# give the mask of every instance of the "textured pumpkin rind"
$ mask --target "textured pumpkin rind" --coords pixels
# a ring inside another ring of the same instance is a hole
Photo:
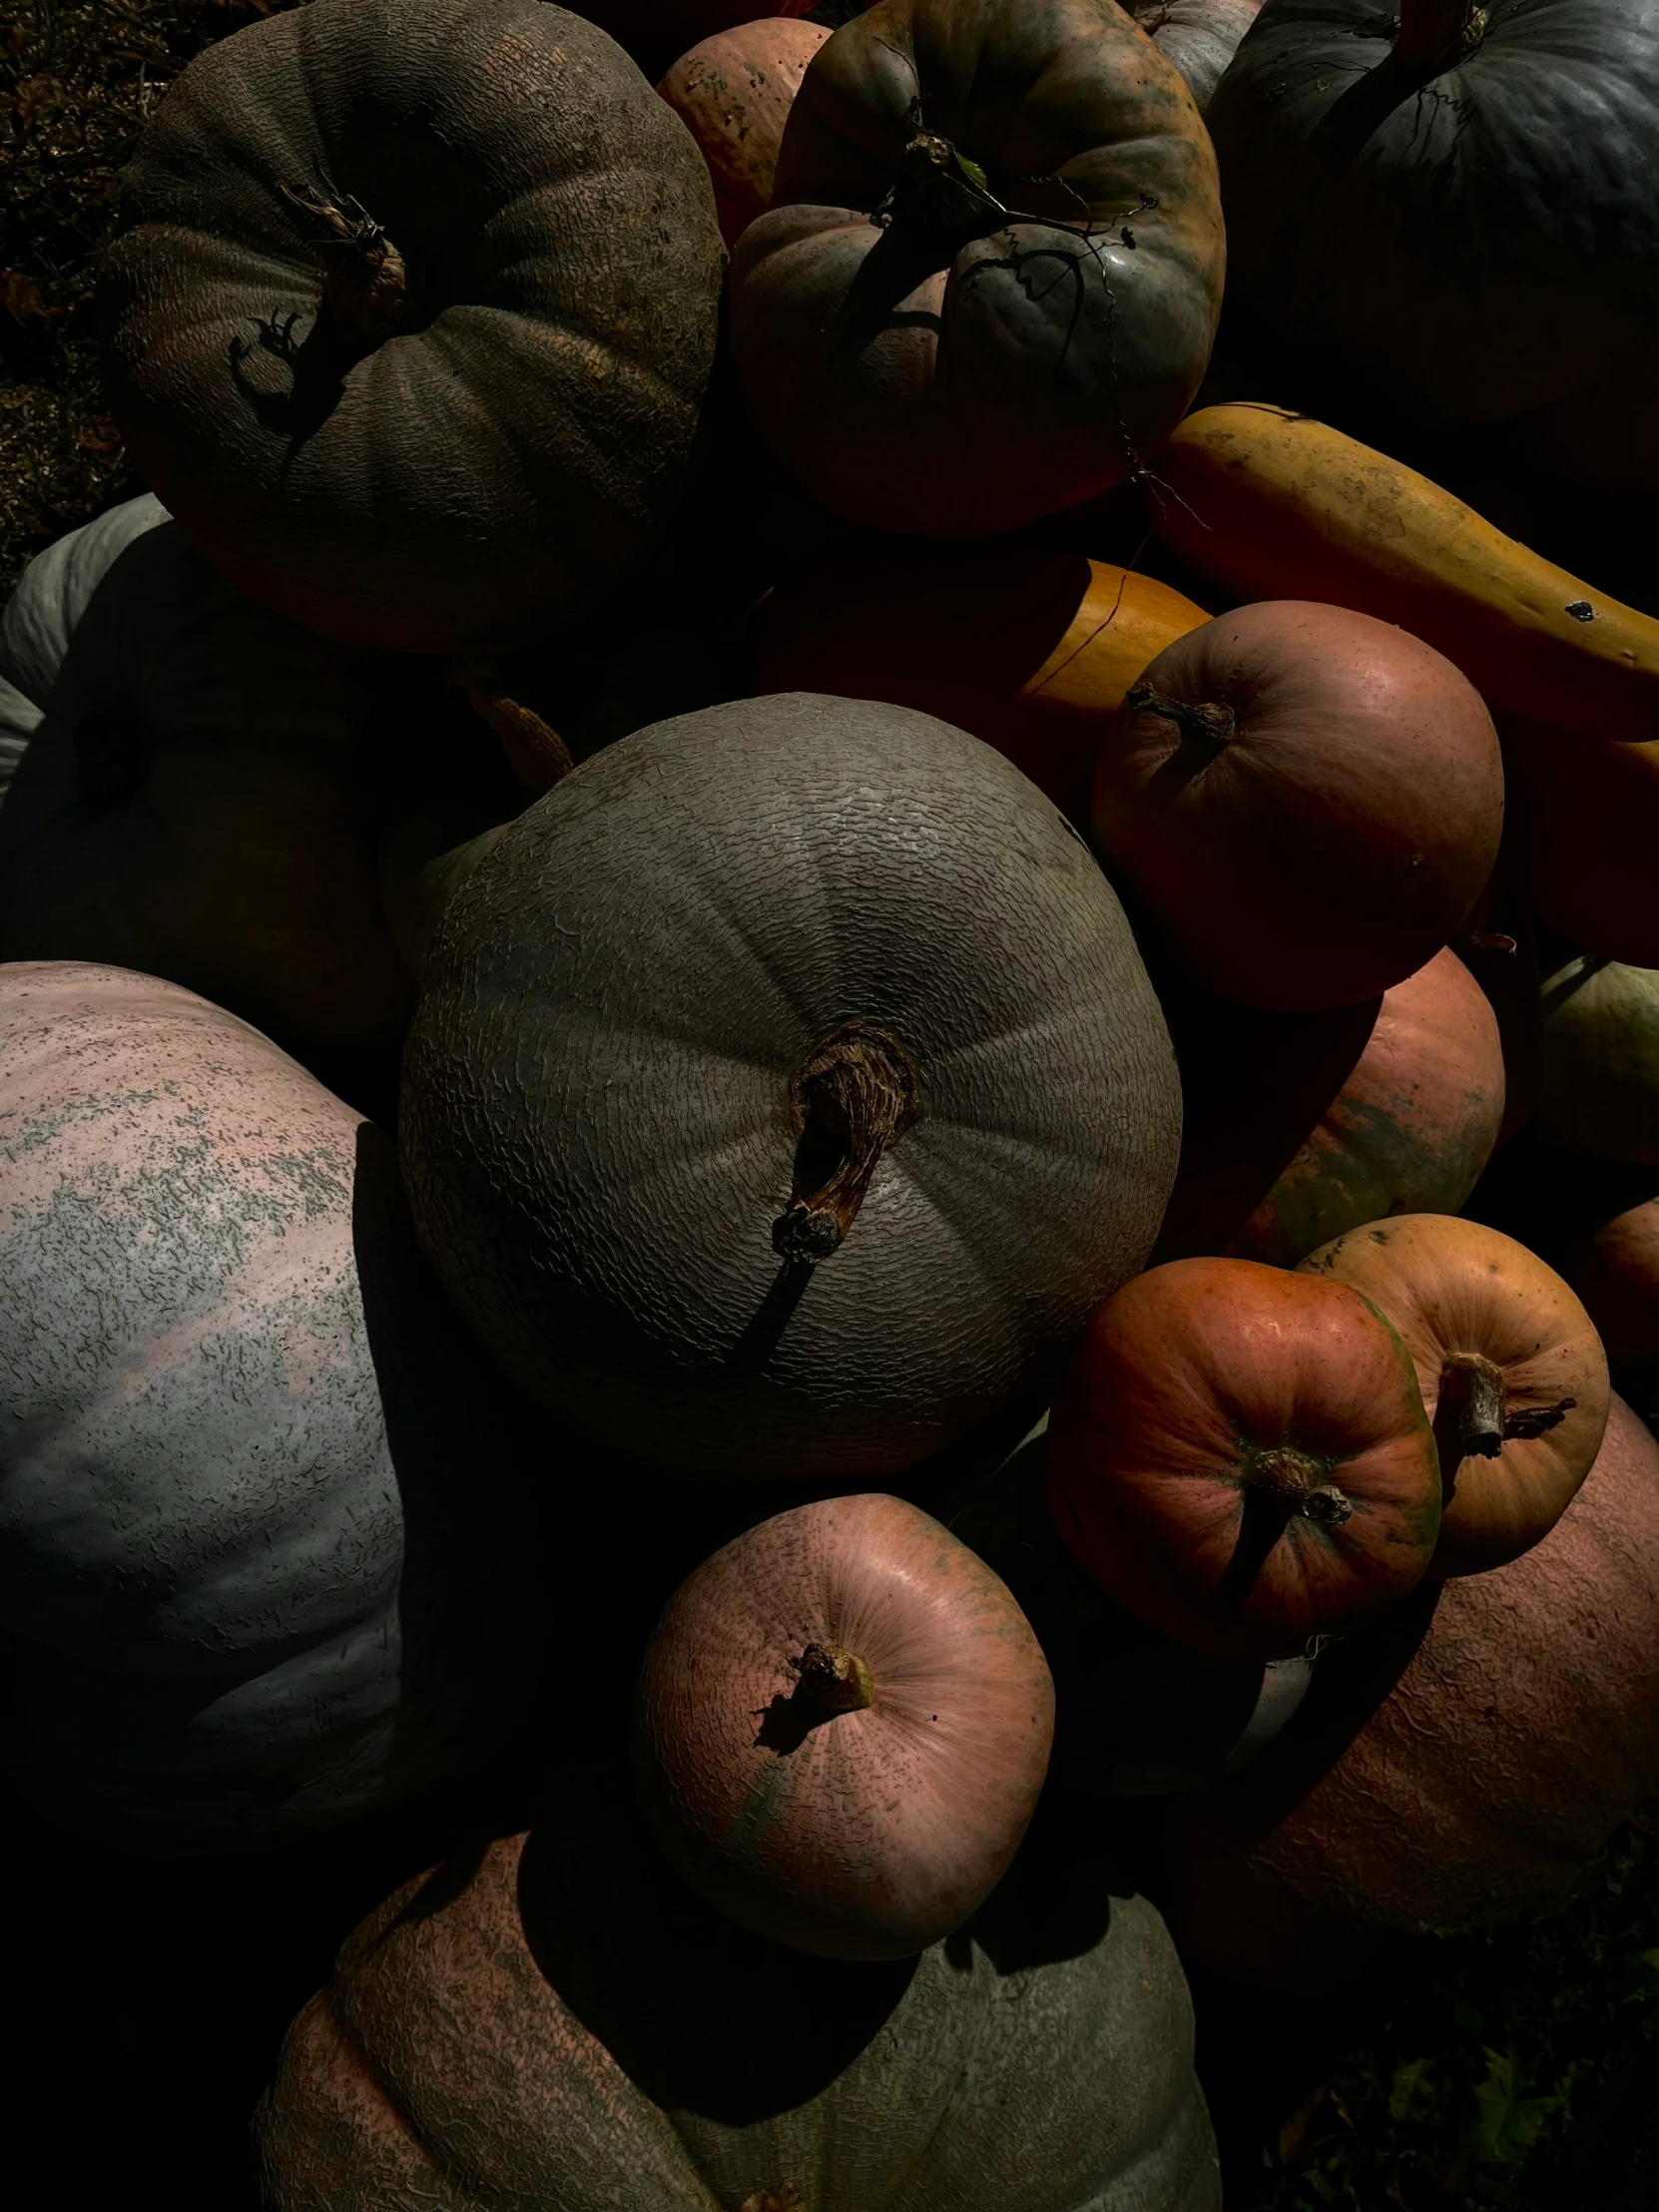
[[[1066,1944],[1006,1945],[979,1925],[909,1962],[852,1966],[782,1951],[730,1928],[617,1840],[631,1894],[585,1856],[534,1833],[493,1844],[408,1885],[347,1941],[332,1983],[292,2027],[257,2125],[266,2212],[382,2212],[389,2206],[475,2212],[509,2198],[529,2212],[603,2212],[649,2204],[654,2212],[726,2212],[788,2183],[815,2212],[950,2212],[990,2202],[1005,2212],[1214,2212],[1220,2200],[1213,2139],[1190,2069],[1191,2012],[1176,1956],[1157,1915],[1139,1898],[1119,1898]]]
[[[1238,46],[1257,17],[1262,0],[1133,0],[1127,11],[1183,77],[1201,114],[1207,114],[1209,103]]]
[[[123,1848],[170,1853],[296,1838],[422,1788],[495,1750],[520,1725],[547,1642],[548,1495],[520,1409],[456,1334],[412,1245],[390,1143],[240,1020],[167,983],[105,967],[26,962],[0,967],[0,1165],[5,1233],[0,1265],[2,1623],[14,1639],[5,1728],[6,1767],[23,1795],[53,1819]],[[589,1549],[581,1571],[596,1591],[604,1571]],[[567,1536],[579,1541],[591,1511],[579,1501]],[[567,1592],[567,1628],[587,1601]]]
[[[1209,1251],[1290,1267],[1328,1240],[1368,1221],[1402,1213],[1455,1213],[1472,1192],[1494,1149],[1505,1105],[1505,1073],[1497,1022],[1484,995],[1455,954],[1445,949],[1376,1006],[1300,1017],[1262,1017],[1242,1028],[1236,1061],[1209,1080],[1202,1062],[1195,1075],[1180,1170],[1158,1250],[1161,1259]],[[1279,1110],[1286,1092],[1308,1111],[1296,1084],[1303,1066],[1327,1068],[1335,1093],[1303,1138]]]
[[[1014,540],[981,545],[858,551],[786,580],[771,593],[759,613],[754,686],[758,692],[809,690],[880,699],[929,713],[996,747],[1085,831],[1102,725],[1152,659],[1176,639],[1209,619],[1204,610],[1169,586],[1139,573]]]
[[[1262,402],[1201,408],[1182,423],[1160,452],[1156,474],[1165,494],[1151,503],[1151,523],[1159,541],[1195,571],[1243,600],[1315,597],[1399,625],[1459,666],[1495,713],[1534,718],[1561,731],[1634,744],[1651,741],[1659,714],[1659,620],[1622,605],[1508,537],[1427,477],[1317,419]]]
[[[413,981],[384,923],[364,820],[372,795],[363,755],[374,708],[367,683],[341,651],[250,600],[213,569],[152,496],[129,502],[56,543],[25,571],[0,625],[0,665],[37,712],[9,776],[0,780],[0,957],[118,963],[180,983],[275,1033],[309,1059],[394,1051],[414,1001]]]
[[[1596,1467],[1553,1531],[1523,1557],[1493,1573],[1428,1584],[1383,1628],[1327,1660],[1298,1722],[1238,1781],[1172,1811],[1166,1835],[1166,1910],[1190,1954],[1244,1980],[1301,1994],[1342,1993],[1422,1963],[1409,1938],[1556,1908],[1619,1824],[1659,1781],[1659,1442],[1616,1396]]]
[[[1282,389],[1395,424],[1455,427],[1506,422],[1534,461],[1577,480],[1651,489],[1659,479],[1659,433],[1647,370],[1659,321],[1659,212],[1651,187],[1659,149],[1659,34],[1645,0],[1493,0],[1480,11],[1477,41],[1449,67],[1412,69],[1394,53],[1394,22],[1366,0],[1270,0],[1237,53],[1207,112],[1221,170],[1230,252],[1229,304],[1286,380]]]
[[[1033,1388],[1095,1306],[1145,1261],[1174,1168],[1179,1109],[1168,1035],[1120,907],[1081,841],[1043,798],[990,748],[900,707],[792,695],[716,708],[642,731],[592,759],[508,829],[459,891],[437,935],[404,1065],[401,1150],[418,1231],[453,1299],[510,1374],[627,1455],[698,1477],[868,1475],[914,1463]],[[922,1116],[887,1147],[844,1244],[806,1278],[779,1262],[771,1230],[790,1200],[796,1140],[788,1079],[822,1040],[854,1019],[893,1033],[919,1069]]]
[[[1298,1277],[1234,1259],[1194,1259],[1165,1265],[1132,1281],[1097,1315],[1057,1392],[1050,1423],[1047,1479],[1050,1516],[1079,1565],[1112,1597],[1162,1634],[1213,1656],[1262,1661],[1293,1657],[1373,1622],[1400,1603],[1427,1569],[1441,1518],[1438,1460],[1407,1352],[1384,1315],[1346,1285],[1319,1285],[1343,1297],[1303,1297]],[[1259,1457],[1289,1447],[1324,1470],[1306,1479],[1337,1488],[1349,1510],[1329,1522],[1276,1505],[1251,1472]]]
[[[732,344],[745,399],[762,438],[827,508],[864,526],[926,537],[989,536],[1090,498],[1130,476],[1178,422],[1204,374],[1219,312],[1224,249],[1210,142],[1179,74],[1106,0],[885,0],[835,33],[812,64],[785,133],[773,209],[745,234],[731,274]],[[961,242],[868,221],[894,182],[918,97],[925,123],[1001,182],[1010,222]],[[1052,192],[1041,213],[1094,236],[1021,217],[1035,180],[1066,170],[1069,193]],[[1037,284],[1026,263],[1060,276],[1075,281]]]
[[[825,1501],[774,1517],[714,1555],[671,1598],[642,1660],[634,1737],[638,1797],[664,1854],[704,1896],[757,1934],[834,1958],[910,1956],[950,1934],[983,1903],[1012,1860],[1038,1801],[1053,1734],[1054,1690],[1043,1655],[1012,1594],[988,1566],[933,1519],[897,1499],[875,1495]],[[813,1643],[851,1653],[870,1676],[869,1708],[814,1718],[793,1665]]]
[[[1549,1533],[1591,1469],[1605,1433],[1610,1397],[1607,1361],[1591,1317],[1569,1286],[1528,1249],[1492,1228],[1451,1217],[1423,1214],[1376,1222],[1346,1234],[1303,1260],[1300,1269],[1350,1284],[1386,1316],[1406,1346],[1439,1447],[1443,1496],[1440,1532],[1427,1572],[1431,1577],[1486,1571],[1507,1564]],[[1488,1361],[1502,1374],[1508,1411],[1556,1410],[1557,1420],[1536,1437],[1510,1436],[1497,1456],[1462,1455],[1456,1427],[1437,1419],[1447,1356],[1472,1354]]]
[[[687,125],[709,165],[722,235],[729,250],[771,203],[777,162],[789,111],[810,61],[830,33],[816,24],[785,17],[754,22],[705,38],[676,60],[657,90]]]
[[[106,388],[134,464],[216,563],[249,592],[329,636],[426,652],[509,642],[580,614],[642,551],[684,491],[716,348],[722,256],[708,173],[688,133],[604,32],[540,0],[322,0],[243,30],[199,56],[168,93],[125,176],[119,227],[100,278]],[[318,196],[324,184],[359,201],[405,261],[414,290],[408,325],[349,362],[317,336],[319,224],[289,195]]]

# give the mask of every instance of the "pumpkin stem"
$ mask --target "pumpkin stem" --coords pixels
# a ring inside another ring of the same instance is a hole
[[[869,1671],[862,1659],[835,1646],[814,1641],[808,1643],[801,1658],[789,1662],[799,1678],[798,1695],[831,1713],[868,1709],[873,1704],[873,1686]]]
[[[1149,684],[1142,682],[1129,688],[1125,698],[1134,718],[1146,713],[1176,723],[1184,739],[1191,739],[1216,751],[1225,748],[1237,735],[1237,719],[1231,707],[1219,702],[1192,704],[1159,693]]]
[[[1284,1446],[1260,1452],[1245,1468],[1244,1477],[1251,1487],[1280,1505],[1289,1517],[1296,1514],[1328,1527],[1340,1526],[1353,1515],[1353,1503],[1340,1488],[1324,1479],[1328,1471],[1322,1461],[1292,1447]]]
[[[817,1048],[791,1077],[791,1102],[800,1143],[790,1205],[772,1226],[773,1250],[790,1263],[813,1265],[830,1256],[840,1245],[855,1218],[885,1147],[916,1119],[922,1109],[918,1072],[902,1046],[889,1033],[854,1022],[845,1025]],[[818,1176],[815,1161],[830,1171]],[[804,1185],[804,1174],[816,1179]]]
[[[513,773],[526,788],[540,795],[553,788],[575,765],[572,757],[560,735],[539,716],[509,695],[503,675],[489,663],[451,663],[450,675],[472,706],[499,738]]]
[[[1459,64],[1482,43],[1488,24],[1488,8],[1477,0],[1398,0],[1399,28],[1392,47],[1395,58],[1414,73],[1435,76]]]
[[[1451,1353],[1443,1364],[1440,1386],[1442,1402],[1449,1399],[1455,1414],[1455,1430],[1462,1457],[1477,1455],[1493,1459],[1501,1454],[1506,1431],[1506,1389],[1502,1372],[1491,1360],[1477,1353]]]
[[[407,271],[402,257],[380,226],[352,196],[339,191],[324,178],[321,190],[296,191],[283,186],[284,196],[318,226],[317,254],[323,270],[319,316],[359,350],[370,350],[395,332],[407,310]]]
[[[1575,1397],[1567,1396],[1550,1406],[1510,1410],[1506,1413],[1503,1433],[1505,1440],[1532,1440],[1560,1424],[1577,1403]]]

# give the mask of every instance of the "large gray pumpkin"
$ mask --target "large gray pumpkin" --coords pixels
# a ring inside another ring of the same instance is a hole
[[[1191,2069],[1191,2009],[1179,1962],[1157,1913],[1140,1897],[1110,1894],[1097,1846],[1038,1827],[989,1903],[958,1933],[910,1961],[856,1965],[784,1949],[727,1923],[643,1852],[626,1819],[602,1799],[585,1822],[553,1821],[448,1861],[392,1897],[345,1944],[332,1983],[295,2021],[257,2125],[267,2212],[1215,2212],[1221,2193],[1208,2118]]]
[[[1007,1405],[1147,1255],[1172,1177],[1181,1115],[1165,1023],[1116,898],[1086,848],[1055,808],[994,750],[920,713],[885,705],[795,694],[714,708],[641,731],[590,760],[502,833],[444,915],[405,1058],[400,1135],[416,1229],[453,1298],[511,1375],[630,1456],[709,1479],[864,1473],[906,1466]],[[830,1217],[847,1194],[847,1117],[868,1080],[897,1119],[838,1249]]]
[[[124,177],[118,233],[100,275],[106,388],[135,464],[192,535],[244,588],[330,636],[423,652],[511,640],[585,607],[636,558],[684,491],[716,348],[723,257],[709,176],[691,136],[617,45],[593,25],[539,0],[315,0],[228,37],[193,60],[157,110]]]
[[[575,1483],[556,1508],[546,1432],[464,1340],[413,1248],[389,1142],[246,1024],[169,983],[76,962],[0,965],[0,1627],[17,1639],[2,1702],[0,1764],[41,1811],[108,1844],[166,1852],[296,1838],[424,1787],[502,1747],[532,1712],[551,1635],[590,1636],[604,1565],[588,1531],[594,1484]]]

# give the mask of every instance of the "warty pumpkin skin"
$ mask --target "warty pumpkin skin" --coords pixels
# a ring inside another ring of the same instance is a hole
[[[1290,398],[1396,426],[1447,427],[1502,424],[1533,465],[1575,481],[1650,490],[1659,484],[1659,425],[1647,370],[1659,324],[1659,27],[1646,0],[1401,0],[1393,15],[1378,14],[1369,0],[1268,0],[1209,105],[1230,240],[1229,305]]]
[[[753,0],[589,0],[585,18],[602,28],[654,78],[675,59],[734,30],[748,29]],[[800,19],[818,11],[811,0],[781,0],[769,19],[775,22]]]
[[[779,150],[790,109],[812,58],[830,33],[818,25],[784,17],[744,23],[700,41],[672,65],[657,90],[687,125],[708,162],[722,235],[730,251],[744,230],[771,205]]]
[[[1412,977],[1359,1006],[1301,1015],[1256,1015],[1203,997],[1164,996],[1182,1061],[1186,1104],[1182,1159],[1156,1250],[1160,1259],[1218,1253],[1289,1267],[1338,1234],[1384,1215],[1453,1211],[1469,1197],[1493,1152],[1506,1105],[1505,1069],[1498,1025],[1490,1004],[1456,954],[1444,948]]]
[[[597,1502],[577,1484],[552,1515],[557,1446],[458,1333],[411,1241],[390,1142],[243,1022],[172,984],[108,967],[11,962],[0,972],[0,1624],[14,1641],[1,1735],[9,1779],[45,1815],[111,1846],[166,1854],[294,1840],[413,1793],[505,1747],[533,1704],[553,1633],[593,1636],[605,1585]]]
[[[711,1902],[757,1934],[834,1958],[891,1958],[915,1954],[965,1922],[1005,1872],[1034,1811],[1046,1769],[1053,1725],[1054,1690],[1040,1647],[1008,1590],[977,1556],[927,1515],[898,1499],[872,1493],[806,1504],[759,1524],[710,1557],[672,1596],[644,1654],[636,1709],[635,1772],[643,1810],[670,1862]]]
[[[1103,736],[1093,791],[1093,835],[1108,864],[1133,890],[1193,981],[1240,1004],[1288,1012],[1355,1003],[1413,974],[1464,921],[1491,873],[1502,828],[1502,771],[1497,739],[1483,703],[1453,665],[1407,634],[1351,611],[1306,600],[1238,607],[1173,643],[1144,670]]]
[[[1424,1584],[1382,1627],[1326,1657],[1298,1720],[1247,1770],[1217,1789],[1168,1807],[1164,1855],[1164,1906],[1189,1955],[1243,1980],[1302,1994],[1349,1994],[1366,1982],[1421,1968],[1425,1936],[1552,1910],[1659,1779],[1659,1442],[1616,1395],[1595,1467],[1553,1531],[1522,1557],[1491,1573]]]
[[[1646,1167],[1659,1166],[1659,970],[1576,956],[1564,960],[1542,978],[1543,1023],[1536,1131],[1545,1142],[1601,1159]]]
[[[1347,1286],[1230,1259],[1196,1259],[1165,1264],[1129,1282],[1092,1321],[1055,1396],[1048,1441],[1048,1501],[1053,1522],[1080,1565],[1113,1598],[1165,1635],[1222,1657],[1261,1660],[1291,1657],[1371,1622],[1399,1602],[1425,1570],[1439,1529],[1440,1487],[1435,1448],[1405,1347],[1379,1311]]]
[[[1396,624],[1452,660],[1499,716],[1534,717],[1556,729],[1635,746],[1650,741],[1659,722],[1659,620],[1623,605],[1514,540],[1430,479],[1320,420],[1266,403],[1244,402],[1200,408],[1184,420],[1158,454],[1149,518],[1160,542],[1195,573],[1240,600],[1321,599]]]
[[[771,593],[760,611],[754,687],[760,692],[805,689],[885,700],[935,715],[996,747],[1085,830],[1102,724],[1157,653],[1208,618],[1204,610],[1153,577],[1032,544],[1007,539],[980,545],[856,549],[786,580]]]
[[[1133,0],[1126,11],[1180,73],[1202,115],[1206,113],[1217,86],[1239,44],[1257,17],[1262,0]]]
[[[1568,1285],[1528,1249],[1489,1227],[1447,1216],[1423,1214],[1373,1223],[1349,1233],[1304,1259],[1301,1269],[1353,1287],[1386,1317],[1407,1348],[1438,1448],[1442,1490],[1441,1530],[1427,1572],[1432,1576],[1475,1573],[1505,1565],[1548,1534],[1586,1477],[1603,1440],[1609,1397],[1608,1363],[1592,1319]]]
[[[1306,1693],[1315,1663],[1305,1654],[1266,1662],[1213,1657],[1161,1636],[1107,1596],[1079,1566],[1054,1527],[1046,1502],[1046,1416],[1012,1453],[982,1474],[950,1516],[950,1529],[1005,1581],[1037,1637],[1054,1678],[1055,1725],[1046,1786],[1092,1800],[1152,1797],[1206,1785],[1255,1756],[1288,1723]]]
[[[153,497],[141,497],[68,535],[29,565],[0,622],[0,668],[11,682],[0,709],[13,757],[0,763],[0,955],[118,962],[195,988],[270,1031],[337,1080],[397,1046],[413,1004],[414,982],[384,922],[367,823],[375,798],[373,669],[250,599],[211,567]]]
[[[1112,1895],[1096,1839],[1033,1829],[1013,1869],[971,1924],[914,1959],[855,1964],[791,1950],[743,1932],[673,1877],[612,1802],[590,1789],[594,1818],[549,1818],[528,1833],[464,1851],[391,1897],[345,1944],[332,1980],[293,2023],[256,2125],[264,2212],[385,2212],[393,2205],[470,2212],[510,2202],[528,2212],[959,2212],[967,2205],[1023,2212],[1219,2212],[1214,2141],[1191,2068],[1192,2014],[1178,1959],[1155,1912],[1141,1897]]]
[[[789,118],[772,210],[745,234],[731,272],[731,331],[738,374],[759,435],[827,508],[866,527],[941,538],[993,535],[1094,497],[1133,473],[1179,421],[1205,370],[1219,311],[1224,253],[1210,141],[1184,84],[1110,0],[885,0],[837,31],[815,59]]]
[[[1175,1166],[1180,1101],[1167,1030],[1119,905],[1079,837],[1034,788],[990,748],[904,708],[797,694],[731,704],[654,726],[593,757],[506,830],[456,894],[434,939],[404,1067],[400,1143],[418,1231],[459,1309],[512,1375],[628,1457],[708,1480],[865,1476],[910,1465],[1036,1387],[1099,1301],[1145,1261]]]
[[[684,491],[715,351],[723,257],[707,171],[686,131],[611,40],[575,15],[528,0],[316,0],[237,33],[193,60],[156,113],[124,178],[119,225],[100,276],[105,386],[134,464],[198,543],[243,588],[325,635],[424,653],[507,643],[583,614],[643,551]]]

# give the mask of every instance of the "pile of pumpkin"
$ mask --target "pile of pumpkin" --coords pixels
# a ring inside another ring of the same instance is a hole
[[[1568,230],[1550,183],[1514,187],[1511,62],[1549,60],[1563,166],[1584,157],[1571,106],[1619,92],[1633,149],[1659,140],[1659,36],[1644,5],[1267,0],[903,0],[725,28],[717,0],[568,13],[537,0],[313,0],[210,48],[160,105],[129,174],[102,284],[110,403],[152,492],[70,535],[29,569],[0,638],[0,1584],[7,1775],[53,1821],[132,1851],[182,1853],[295,1841],[508,1756],[535,1771],[539,1817],[392,1897],[292,2030],[259,2124],[270,2206],[1028,2207],[1035,2212],[1218,2201],[1182,1970],[1160,1915],[1121,1881],[1124,1801],[1153,1802],[1151,1884],[1191,1954],[1257,1981],[1311,1989],[1363,1972],[1423,1932],[1550,1903],[1659,1775],[1659,1443],[1610,1382],[1650,1409],[1659,1364],[1659,624],[1551,566],[1392,455],[1426,432],[1482,434],[1567,481],[1616,420],[1638,486],[1659,454],[1645,360],[1659,270],[1605,164]],[[1437,120],[1447,70],[1487,128]]]

